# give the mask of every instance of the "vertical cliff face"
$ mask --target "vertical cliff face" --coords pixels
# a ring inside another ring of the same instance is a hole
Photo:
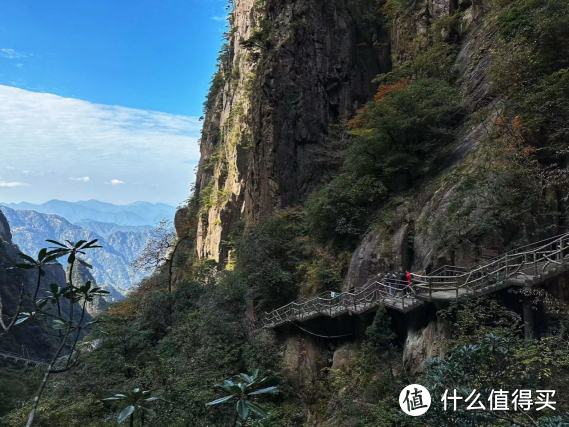
[[[4,331],[4,326],[8,325],[16,312],[20,299],[21,287],[25,286],[24,309],[28,309],[30,305],[30,295],[33,291],[36,278],[28,271],[12,269],[15,263],[21,261],[17,255],[20,250],[12,243],[10,228],[5,216],[0,212],[0,319],[0,331]],[[41,330],[37,324],[27,323],[16,327],[3,339],[0,349],[17,352],[27,351],[30,355],[46,359],[52,351],[52,342]],[[46,267],[45,283],[54,283],[65,284],[65,276],[62,268],[58,265]]]
[[[6,218],[3,213],[3,212],[0,211],[0,236],[3,240],[7,242],[11,242],[12,240],[11,232],[9,226],[8,222]]]
[[[318,150],[329,140],[330,125],[354,113],[356,109],[371,98],[377,86],[371,82],[375,76],[390,69],[390,53],[385,30],[381,27],[380,8],[375,0],[335,0],[324,2],[317,0],[291,1],[236,0],[226,49],[220,59],[220,69],[213,80],[201,143],[201,158],[196,183],[202,203],[198,235],[199,257],[225,260],[229,255],[222,243],[238,220],[252,225],[276,210],[298,204],[320,183],[326,171],[319,160]]]
[[[447,248],[438,247],[430,227],[423,226],[430,221],[443,220],[451,203],[456,197],[456,193],[462,178],[452,175],[457,166],[463,164],[468,155],[473,154],[494,124],[496,106],[500,102],[490,90],[489,76],[492,60],[492,50],[497,44],[495,23],[484,19],[485,12],[481,1],[455,0],[422,0],[411,11],[394,19],[390,42],[395,65],[413,59],[421,45],[421,36],[458,10],[462,12],[454,30],[457,34],[449,34],[443,25],[440,30],[444,39],[453,39],[457,50],[456,61],[452,66],[456,71],[463,95],[467,118],[461,126],[454,146],[437,175],[427,182],[410,198],[395,209],[393,222],[386,226],[370,229],[351,258],[346,286],[361,287],[372,277],[387,269],[409,269],[417,271],[435,268],[446,263],[455,263],[467,265],[475,261],[471,245],[451,254]],[[472,120],[473,115],[480,115],[485,120]]]

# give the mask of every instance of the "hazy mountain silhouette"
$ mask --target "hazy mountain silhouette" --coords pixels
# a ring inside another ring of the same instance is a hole
[[[172,220],[176,211],[175,207],[160,203],[156,204],[145,202],[137,202],[127,205],[117,205],[94,200],[71,202],[56,200],[51,200],[42,204],[33,204],[25,202],[17,203],[4,203],[4,205],[17,210],[29,210],[41,213],[58,215],[64,218],[71,223],[82,222],[97,222],[110,223],[127,226],[139,226],[146,225],[153,226],[162,219]]]

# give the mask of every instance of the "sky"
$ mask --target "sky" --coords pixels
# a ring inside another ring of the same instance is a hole
[[[189,196],[199,155],[200,115],[226,27],[226,0],[50,0],[0,0],[0,151],[0,202],[21,202],[41,203],[54,198],[71,201],[93,199],[123,204],[139,200],[177,205]]]

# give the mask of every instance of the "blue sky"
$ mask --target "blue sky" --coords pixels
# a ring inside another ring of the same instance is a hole
[[[202,106],[225,30],[226,0],[51,0],[0,0],[0,134],[2,138],[3,161],[0,167],[0,201],[13,202],[21,201],[40,202],[53,198],[72,200],[95,198],[116,203],[128,203],[138,200],[176,204],[187,197],[199,154],[198,141]]]

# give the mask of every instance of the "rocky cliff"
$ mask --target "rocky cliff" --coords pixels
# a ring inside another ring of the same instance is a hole
[[[360,106],[371,98],[377,87],[372,81],[376,75],[391,68],[390,49],[385,28],[380,25],[379,9],[376,0],[292,1],[237,0],[231,18],[231,26],[206,105],[207,110],[201,143],[201,157],[196,184],[202,204],[198,236],[198,252],[202,258],[227,259],[227,251],[222,244],[238,220],[251,225],[280,209],[300,204],[327,174],[319,156],[319,151],[329,140],[332,125],[353,114]]]
[[[230,27],[208,98],[201,144],[201,158],[195,187],[199,200],[197,256],[225,263],[231,258],[230,234],[240,224],[251,228],[283,209],[302,205],[308,196],[338,171],[325,159],[337,137],[335,133],[371,99],[380,85],[401,79],[398,84],[406,85],[410,79],[433,78],[450,81],[461,92],[463,108],[450,145],[436,147],[439,157],[418,180],[388,189],[392,194],[372,213],[373,219],[354,250],[343,283],[344,289],[361,286],[384,269],[431,271],[444,264],[469,265],[478,261],[488,251],[495,253],[545,233],[563,232],[564,214],[562,197],[551,190],[546,195],[531,182],[517,193],[516,181],[541,179],[529,172],[535,165],[554,163],[554,158],[512,162],[496,159],[518,148],[526,158],[535,148],[519,146],[523,137],[518,116],[507,119],[509,97],[516,94],[503,89],[499,70],[507,55],[503,26],[509,12],[498,2],[475,0],[372,1],[368,0],[302,1],[238,0],[230,17]],[[438,352],[441,342],[433,337],[442,329],[435,317],[424,325],[408,329],[405,359],[415,366]],[[518,208],[532,198],[522,196],[526,191],[539,195],[522,209]],[[506,120],[513,120],[511,129],[500,129]],[[510,201],[500,197],[512,188]],[[507,174],[519,167],[518,178]],[[385,91],[398,86],[386,84]],[[495,56],[501,64],[494,68]],[[500,168],[509,171],[501,176]]]
[[[8,222],[2,212],[0,212],[0,231],[2,238],[0,242],[0,305],[3,324],[8,324],[11,320],[19,303],[21,287],[25,286],[25,303],[30,303],[29,295],[35,284],[35,278],[26,271],[11,269],[15,263],[20,261],[17,255],[19,249],[12,242]],[[11,330],[9,334],[4,338],[1,348],[8,351],[19,353],[25,352],[31,355],[42,359],[47,358],[52,350],[52,344],[50,340],[36,324],[23,324]],[[60,286],[65,286],[65,273],[60,265],[54,265],[46,269],[45,279],[47,283],[56,283]]]

